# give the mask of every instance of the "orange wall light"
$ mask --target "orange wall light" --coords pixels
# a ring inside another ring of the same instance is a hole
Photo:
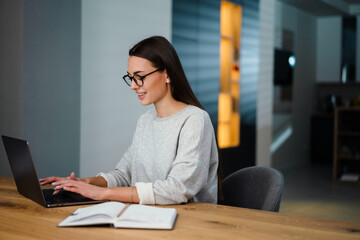
[[[218,140],[219,148],[237,147],[240,143],[240,113],[239,109],[240,91],[240,65],[239,56],[241,29],[242,10],[241,6],[225,1],[221,1],[220,18],[220,29],[221,33],[220,50],[220,90],[218,102]]]

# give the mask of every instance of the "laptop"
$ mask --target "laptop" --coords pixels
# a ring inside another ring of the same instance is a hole
[[[55,207],[97,203],[104,201],[98,201],[87,198],[79,194],[63,190],[61,190],[57,195],[53,195],[54,189],[42,189],[40,184],[31,155],[29,144],[27,141],[2,135],[2,138],[5,149],[15,181],[19,193],[24,196],[45,207]]]

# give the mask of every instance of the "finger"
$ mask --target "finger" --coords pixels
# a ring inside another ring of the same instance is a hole
[[[52,182],[51,185],[56,186],[61,185],[61,183],[59,182]]]
[[[49,181],[49,177],[40,179],[38,180],[41,182]]]
[[[48,182],[40,182],[40,185],[43,186],[48,184]]]
[[[79,188],[72,186],[64,186],[63,189],[67,191],[74,192],[80,194],[81,194],[81,190]]]
[[[53,188],[56,190],[60,189],[60,190],[65,188],[63,187],[71,187],[78,188],[81,183],[77,181],[71,180],[60,180],[62,181],[54,182],[51,184],[56,187]]]
[[[53,195],[55,195],[59,193],[61,191],[59,190],[55,190],[53,193]]]
[[[62,189],[80,194],[84,196],[86,196],[85,191],[86,193],[86,186],[83,185],[87,185],[85,183],[77,181],[67,181],[63,183],[62,182],[61,188],[62,186]]]
[[[46,184],[48,184],[54,182],[54,180],[47,179],[40,182],[45,185]]]
[[[63,190],[63,186],[61,185],[54,187],[54,191],[58,191],[57,192],[61,191],[62,188]]]
[[[60,179],[57,181],[52,183],[53,186],[63,185],[74,184],[80,183],[81,182],[69,179],[63,178],[65,179]]]
[[[70,177],[72,180],[76,180],[76,177],[74,172],[71,172]]]
[[[74,181],[68,178],[70,177],[65,177],[67,178],[59,178],[55,181],[52,182],[52,185],[57,185],[72,181]]]
[[[59,193],[63,188],[64,187],[60,185],[55,187],[54,186],[54,190],[53,195],[55,195]]]
[[[60,181],[53,182],[50,184],[56,187],[57,186],[63,185],[67,183],[67,180],[58,180]]]
[[[39,179],[39,180],[41,184],[41,185],[45,185],[53,182],[56,180],[56,177],[49,177],[47,178]]]
[[[42,186],[47,184],[47,181],[44,179],[39,179],[39,182]]]

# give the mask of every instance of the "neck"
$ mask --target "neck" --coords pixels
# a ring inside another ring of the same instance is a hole
[[[182,102],[178,101],[172,98],[167,101],[161,102],[155,104],[154,103],[157,114],[158,117],[161,118],[168,117],[175,114],[183,109],[188,105]]]

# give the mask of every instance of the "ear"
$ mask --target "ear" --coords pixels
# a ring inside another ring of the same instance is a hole
[[[170,79],[168,75],[166,70],[164,70],[166,83],[169,84],[170,83]]]

